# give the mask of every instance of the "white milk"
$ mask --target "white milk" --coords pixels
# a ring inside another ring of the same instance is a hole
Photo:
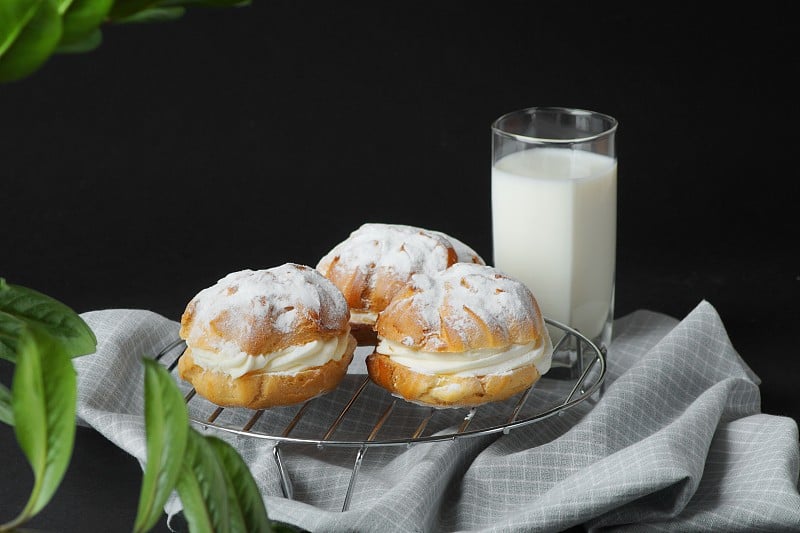
[[[571,326],[594,340],[602,331],[612,308],[616,237],[616,194],[617,166],[614,158],[583,151],[554,148],[536,148],[513,153],[497,161],[492,170],[492,200],[494,259],[495,267],[525,283],[535,295],[544,316]],[[557,340],[562,335],[553,333]]]

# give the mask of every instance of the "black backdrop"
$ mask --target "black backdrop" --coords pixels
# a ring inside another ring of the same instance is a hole
[[[311,264],[364,221],[405,223],[441,230],[467,241],[491,263],[490,122],[502,113],[531,105],[572,106],[604,112],[618,118],[619,179],[617,317],[643,307],[681,318],[704,298],[718,309],[736,348],[762,378],[763,411],[800,418],[797,347],[799,264],[797,141],[798,107],[795,77],[800,63],[792,18],[777,5],[763,4],[743,10],[698,12],[692,7],[513,2],[473,5],[457,2],[347,5],[257,1],[242,9],[193,10],[178,22],[108,27],[102,46],[90,54],[55,57],[30,79],[0,86],[0,174],[2,181],[0,276],[57,297],[79,311],[120,307],[148,308],[176,320],[193,294],[234,269],[271,267],[288,261]],[[80,431],[81,444],[122,472],[108,478],[130,480],[116,492],[87,489],[86,475],[98,462],[76,452],[74,472],[42,523],[63,530],[59,505],[89,506],[98,520],[131,519],[138,482],[137,465],[94,436]],[[24,489],[5,486],[1,496],[22,502]],[[109,513],[102,497],[118,500],[121,512]],[[0,435],[4,451],[15,447],[9,432]],[[27,476],[24,460],[17,455],[19,476]],[[7,385],[11,370],[4,364],[0,376]]]

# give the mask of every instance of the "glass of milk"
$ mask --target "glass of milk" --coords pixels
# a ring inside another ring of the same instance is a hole
[[[617,164],[615,145],[616,119],[603,114],[579,109],[552,107],[535,107],[504,114],[493,123],[492,206],[494,266],[526,284],[535,296],[544,316],[573,327],[602,347],[608,347],[611,338],[614,300],[616,238]],[[555,344],[562,336],[560,330],[550,330]]]

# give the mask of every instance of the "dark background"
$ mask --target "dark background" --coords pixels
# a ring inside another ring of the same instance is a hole
[[[467,242],[491,263],[490,122],[504,112],[535,105],[571,106],[603,112],[618,118],[619,175],[617,317],[644,308],[682,318],[704,299],[716,307],[737,350],[762,379],[762,411],[800,420],[800,359],[794,334],[800,325],[798,241],[798,99],[795,78],[799,64],[795,19],[774,4],[763,3],[740,10],[697,12],[694,8],[521,2],[469,5],[452,2],[352,6],[258,1],[242,9],[194,10],[175,23],[107,27],[103,45],[90,54],[55,57],[30,78],[0,87],[0,236],[0,276],[54,296],[81,312],[105,308],[148,308],[177,320],[190,297],[229,272],[245,268],[266,268],[290,261],[311,265],[364,221],[405,223],[444,231]],[[47,530],[131,529],[142,475],[137,462],[91,430],[80,429],[70,470],[54,501],[32,525]],[[0,483],[0,522],[9,519],[25,505],[30,472],[8,428],[1,428],[0,443],[6,470]],[[9,385],[11,370],[3,363],[0,378]]]

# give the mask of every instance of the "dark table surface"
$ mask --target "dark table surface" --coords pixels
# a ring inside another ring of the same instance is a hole
[[[463,239],[491,262],[491,214],[489,208],[490,122],[505,112],[532,105],[559,105],[598,110],[618,118],[619,188],[616,317],[644,308],[682,318],[704,299],[716,307],[738,352],[761,378],[762,412],[800,419],[797,385],[800,365],[794,333],[799,326],[800,280],[796,127],[800,114],[791,74],[799,69],[790,17],[775,8],[698,14],[688,9],[608,6],[510,5],[468,8],[454,2],[385,8],[262,2],[239,9],[190,11],[182,20],[162,24],[107,27],[103,44],[89,55],[57,56],[30,78],[0,87],[0,160],[3,176],[1,277],[54,296],[80,312],[106,308],[147,308],[177,320],[189,298],[227,273],[244,268],[265,268],[289,261],[310,264],[364,221],[393,222],[438,229]],[[51,504],[29,526],[45,531],[125,531],[133,525],[142,473],[136,461],[90,428],[79,428],[69,472]],[[2,426],[0,440],[5,469],[0,479],[0,521],[9,520],[23,507],[33,480],[9,428]],[[0,361],[0,381],[10,384],[12,365]]]

